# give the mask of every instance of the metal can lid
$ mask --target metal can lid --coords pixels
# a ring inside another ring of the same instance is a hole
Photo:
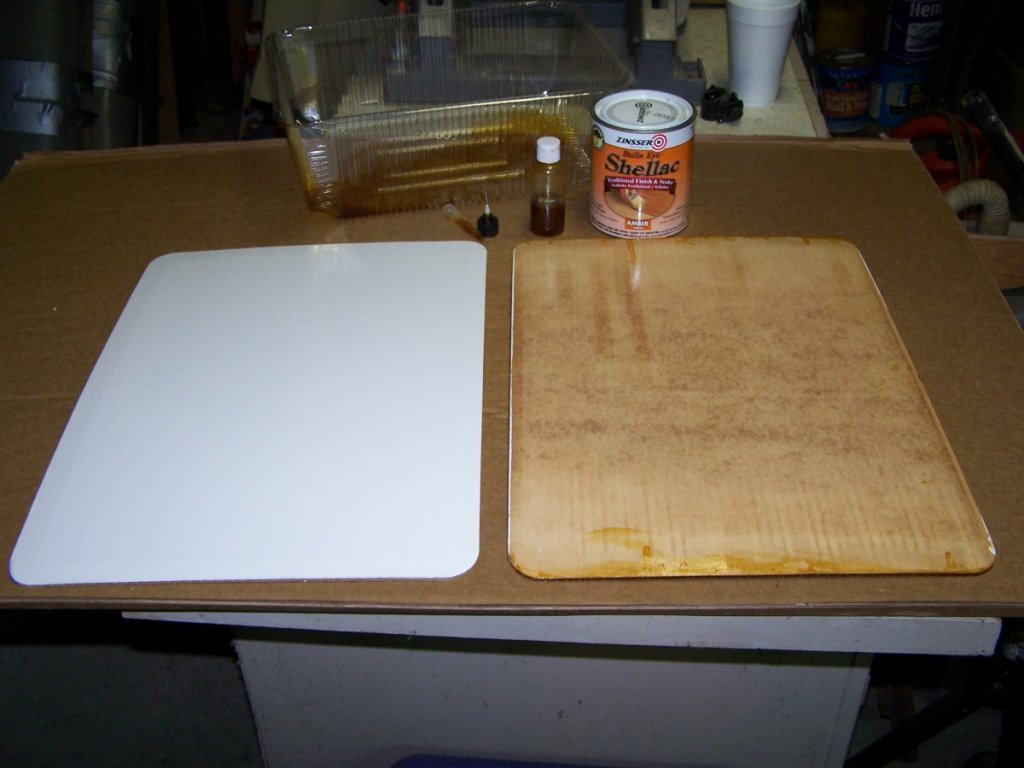
[[[857,70],[873,68],[875,62],[869,54],[863,51],[839,48],[820,51],[816,57],[819,66],[837,70]]]
[[[683,125],[695,119],[695,111],[688,101],[673,94],[654,90],[644,90],[638,89],[613,93],[599,100],[594,107],[594,118],[615,128],[636,131],[662,131]]]

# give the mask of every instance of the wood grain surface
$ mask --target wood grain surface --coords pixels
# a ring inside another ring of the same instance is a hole
[[[674,238],[642,241],[560,240],[522,243],[514,254],[511,395],[509,558],[519,572],[540,579],[709,575],[928,573],[978,573],[993,565],[994,547],[921,384],[858,250],[844,241],[783,238]]]

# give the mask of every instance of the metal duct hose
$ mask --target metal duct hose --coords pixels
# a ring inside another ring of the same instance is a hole
[[[98,118],[91,131],[91,148],[108,148],[156,143],[158,139],[159,82],[158,77],[158,4],[145,0],[92,0],[92,58],[93,106]]]
[[[124,3],[113,0],[95,0],[92,4],[93,19],[92,60],[94,95],[94,108],[98,115],[92,134],[93,147],[108,148],[138,144],[140,116],[138,108],[143,60],[141,48],[142,37],[139,27],[138,15],[133,3]]]
[[[977,226],[977,234],[1006,235],[1009,227],[1010,209],[1007,194],[1001,186],[991,180],[979,179],[964,182],[945,193],[945,198],[952,208],[958,214],[967,209],[976,206],[981,206],[981,213]]]

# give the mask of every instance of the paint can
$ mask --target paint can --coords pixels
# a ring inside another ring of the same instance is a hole
[[[594,227],[609,235],[625,238],[650,238],[672,236],[685,228],[688,222],[688,208],[696,111],[690,103],[678,96],[660,91],[639,89],[619,92],[603,97],[594,105],[591,147],[591,193],[590,220]]]
[[[934,60],[939,51],[942,40],[942,30],[945,12],[943,0],[888,0],[883,39],[883,52],[885,56],[904,62],[918,62]]]
[[[927,105],[931,68],[931,64],[908,64],[885,60],[880,66],[878,76],[871,86],[869,117],[872,123],[883,128],[894,127],[923,111]]]
[[[871,88],[876,70],[874,61],[867,53],[843,49],[821,51],[817,57],[821,108],[830,134],[845,134],[863,130],[867,125]]]

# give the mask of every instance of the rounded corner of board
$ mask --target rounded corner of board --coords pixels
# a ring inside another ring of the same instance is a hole
[[[521,562],[515,557],[514,553],[510,550],[508,553],[508,559],[513,568],[520,574],[534,580],[543,581],[550,581],[555,577],[540,570],[529,566]]]
[[[981,575],[989,571],[995,566],[997,559],[996,551],[993,549],[976,564],[967,568],[962,572],[966,575]]]
[[[451,564],[451,568],[441,577],[447,579],[455,579],[466,575],[475,567],[479,560],[480,551],[478,546],[471,552],[467,552],[465,557],[459,562]]]
[[[39,577],[32,568],[26,569],[19,561],[17,550],[10,557],[8,564],[8,574],[13,583],[22,587],[33,587],[44,586],[49,583]]]

